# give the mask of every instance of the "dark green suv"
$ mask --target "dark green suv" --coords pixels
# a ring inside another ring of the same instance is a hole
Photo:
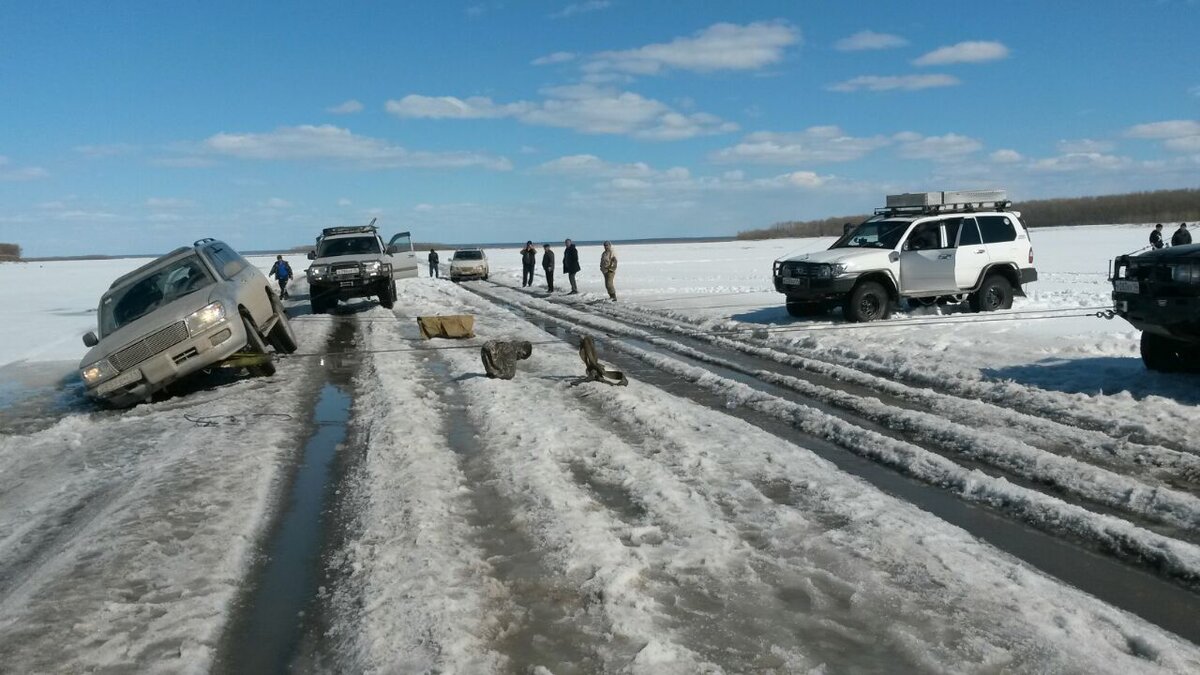
[[[1110,278],[1113,285],[1114,312],[1142,331],[1141,356],[1148,369],[1165,372],[1200,372],[1200,243],[1153,250],[1139,255],[1118,256],[1113,262]]]

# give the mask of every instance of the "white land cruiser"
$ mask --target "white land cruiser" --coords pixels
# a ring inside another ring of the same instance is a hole
[[[1019,212],[1011,211],[1003,189],[888,195],[885,208],[877,209],[875,215],[837,240],[828,250],[791,257],[773,262],[774,288],[787,296],[787,309],[792,316],[818,315],[840,304],[848,321],[868,321],[885,318],[901,298],[924,304],[968,301],[975,312],[1010,308],[1014,295],[1024,295],[1023,285],[1037,280],[1032,244]]]
[[[383,308],[392,308],[396,297],[395,278],[417,277],[417,263],[409,232],[396,234],[385,247],[372,219],[369,225],[324,228],[321,236],[317,237],[315,250],[309,252],[308,257],[312,262],[306,273],[310,288],[310,301],[313,313],[324,313],[335,307],[338,301],[359,297],[377,296]]]

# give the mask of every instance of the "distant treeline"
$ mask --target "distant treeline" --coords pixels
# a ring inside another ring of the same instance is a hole
[[[22,251],[20,245],[9,243],[0,243],[0,262],[9,261],[18,261],[21,259]]]
[[[1014,203],[1013,209],[1021,212],[1023,221],[1030,227],[1064,226],[1129,223],[1162,223],[1167,224],[1200,220],[1200,188],[1193,189],[1163,190],[1091,197],[1044,199]],[[738,239],[759,239],[793,237],[833,236],[842,234],[845,222],[860,223],[868,215],[853,215],[806,221],[785,221],[763,228],[738,232]]]

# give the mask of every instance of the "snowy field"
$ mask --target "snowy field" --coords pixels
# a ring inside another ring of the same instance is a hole
[[[111,280],[145,260],[0,265],[0,626],[0,672],[203,672],[222,662],[222,646],[281,506],[311,422],[333,328],[352,323],[356,361],[349,434],[338,482],[325,487],[341,514],[323,551],[324,574],[307,591],[324,632],[305,652],[316,670],[387,673],[1087,672],[1199,672],[1200,556],[1200,411],[1195,378],[1145,372],[1137,355],[1137,334],[1125,322],[1089,316],[1109,303],[1107,262],[1144,244],[1145,227],[1110,226],[1037,230],[1032,234],[1040,280],[1007,311],[981,317],[952,308],[899,312],[886,322],[859,327],[830,316],[793,320],[770,285],[771,262],[782,255],[825,247],[822,239],[618,246],[620,303],[605,303],[596,247],[581,249],[580,295],[521,291],[518,250],[488,250],[494,283],[404,280],[394,311],[356,302],[332,317],[310,315],[303,281],[288,304],[301,345],[274,376],[209,387],[125,412],[96,411],[81,401],[73,373],[99,296]],[[535,352],[511,383],[482,377],[477,347],[495,338],[530,340]],[[412,316],[461,312],[475,315],[477,337],[464,343],[419,341]],[[630,372],[627,388],[584,382],[573,335],[595,335],[603,357]],[[1061,541],[1065,570],[1048,573],[1034,565],[1038,547]],[[1125,609],[1103,599],[1105,588],[1144,577]],[[1001,531],[1025,544],[1002,550],[988,538]],[[1100,579],[1089,593],[1056,576]]]

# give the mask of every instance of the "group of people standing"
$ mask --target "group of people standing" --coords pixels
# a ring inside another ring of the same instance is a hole
[[[1190,232],[1187,228],[1187,223],[1183,222],[1173,234],[1170,241],[1170,246],[1178,246],[1191,244],[1192,240]],[[1160,249],[1164,247],[1163,234],[1163,225],[1159,222],[1150,233],[1149,240],[1151,247],[1155,249]]]
[[[562,272],[567,275],[571,289],[568,294],[578,294],[576,276],[581,270],[578,250],[571,239],[565,239],[562,260]],[[600,263],[600,269],[605,279],[605,285],[611,301],[616,301],[615,276],[617,265],[616,255],[612,248],[611,242],[605,241]],[[528,287],[533,285],[535,267],[537,263],[537,250],[532,241],[527,241],[525,247],[521,249],[522,271],[522,287]],[[548,292],[554,292],[555,254],[548,243],[543,245],[543,252],[541,258],[541,266],[545,275]]]

